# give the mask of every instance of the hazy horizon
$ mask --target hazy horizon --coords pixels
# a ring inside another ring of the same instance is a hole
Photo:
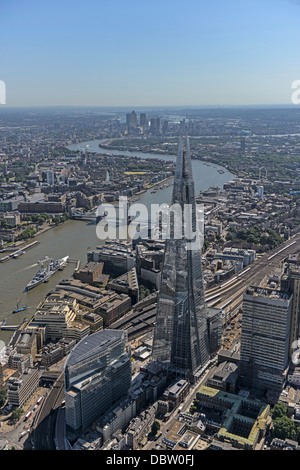
[[[99,108],[104,109],[127,110],[138,111],[154,109],[173,109],[177,110],[192,109],[198,110],[213,109],[217,109],[221,108],[225,109],[238,108],[256,108],[265,109],[279,107],[277,108],[292,109],[296,109],[300,107],[287,103],[286,104],[275,103],[273,104],[240,104],[232,105],[228,104],[220,105],[214,104],[216,105],[175,105],[177,104],[171,105],[128,105],[77,105],[75,104],[65,105],[11,105],[7,104],[3,106],[0,106],[0,111],[6,109],[46,108],[83,108],[92,109]]]
[[[296,0],[254,0],[243,2],[236,0],[216,0],[209,2],[198,0],[187,0],[184,5],[180,0],[153,0],[147,3],[131,0],[126,1],[72,0],[44,2],[29,0],[23,3],[16,0],[0,3],[0,51],[1,55],[0,78],[6,84],[6,104],[0,107],[66,106],[79,107],[187,107],[278,106],[291,104],[292,83],[300,78],[298,58],[300,2]]]

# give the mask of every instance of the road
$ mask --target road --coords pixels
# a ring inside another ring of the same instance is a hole
[[[207,379],[207,377],[212,371],[215,365],[211,365],[204,374],[202,378],[195,384],[191,387],[189,392],[187,396],[184,400],[181,411],[183,413],[188,411],[195,397],[197,391],[202,384],[204,384]],[[178,418],[178,411],[174,410],[167,422],[163,423],[160,429],[161,435],[158,441],[149,441],[143,448],[143,450],[150,450],[154,448],[161,443],[163,437],[174,424]]]
[[[228,303],[228,308],[225,307],[229,319],[238,310],[242,303],[243,295],[247,287],[251,285],[258,285],[267,275],[271,273],[273,269],[279,266],[282,261],[287,258],[287,256],[300,250],[300,232],[273,250],[257,259],[243,271],[239,277],[235,276],[231,281],[222,284],[206,291],[206,299],[217,297],[210,302],[216,307],[222,307]],[[163,436],[173,425],[177,419],[179,413],[175,411],[171,416],[167,422],[162,425],[161,430],[162,435],[159,441],[150,441],[144,446],[143,450],[148,450],[152,449],[159,444]],[[188,410],[195,396],[196,391],[206,379],[211,370],[211,367],[199,382],[191,390],[188,396],[184,401],[182,413]]]
[[[218,297],[210,303],[217,307],[223,307],[227,302],[229,307],[225,308],[229,319],[237,310],[242,302],[243,294],[245,290],[249,285],[254,284],[258,285],[263,279],[289,255],[294,253],[300,250],[300,233],[295,235],[275,249],[257,259],[241,273],[241,275],[232,279],[227,282],[206,291],[206,298]],[[40,450],[55,450],[55,445],[54,441],[57,412],[63,400],[64,394],[64,389],[63,372],[62,372],[50,391],[35,417],[31,430],[31,436],[33,440],[35,449]],[[23,448],[24,442],[28,437],[24,436],[21,441],[17,440],[21,431],[13,430],[7,433],[5,437],[17,448]],[[184,403],[183,411],[187,410],[194,398],[194,395],[197,389],[206,378],[206,373],[202,380],[192,388]],[[162,435],[167,432],[176,420],[178,412],[174,412],[171,416],[168,422],[164,423],[161,429]],[[156,446],[157,442],[149,441],[143,449],[150,449]]]

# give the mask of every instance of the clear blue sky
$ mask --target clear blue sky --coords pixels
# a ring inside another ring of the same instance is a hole
[[[259,104],[291,104],[291,85],[294,80],[300,80],[300,0],[92,0],[0,0],[0,79],[6,82],[7,106],[67,105],[100,106],[228,105]]]

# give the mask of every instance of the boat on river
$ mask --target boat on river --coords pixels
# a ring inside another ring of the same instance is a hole
[[[27,305],[23,306],[19,308],[17,304],[17,308],[11,312],[13,313],[17,313],[23,311],[27,309]]]
[[[48,282],[51,276],[57,272],[58,270],[62,270],[66,265],[68,261],[69,257],[70,256],[66,256],[57,260],[52,260],[46,268],[42,268],[38,270],[38,271],[32,280],[27,284],[25,289],[26,291],[30,290],[44,282]]]

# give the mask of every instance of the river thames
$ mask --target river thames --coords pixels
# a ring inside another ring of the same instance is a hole
[[[17,259],[12,259],[0,264],[1,285],[0,290],[0,323],[5,319],[8,325],[19,325],[25,317],[29,319],[34,315],[37,305],[44,299],[46,294],[58,284],[61,279],[71,277],[76,266],[76,262],[70,262],[63,271],[59,271],[53,275],[47,283],[43,283],[28,292],[24,291],[26,285],[33,277],[39,268],[37,262],[46,256],[56,259],[69,255],[70,260],[80,260],[81,264],[85,264],[87,260],[87,251],[103,243],[96,235],[96,224],[91,222],[70,220],[63,224],[52,228],[34,238],[40,243],[27,251],[24,255]],[[195,193],[198,194],[201,190],[205,190],[212,186],[221,188],[224,183],[232,179],[234,175],[228,171],[214,164],[208,165],[199,160],[192,160],[193,175],[195,183]],[[68,146],[69,149],[117,155],[124,155],[129,157],[169,159],[176,160],[175,155],[147,154],[135,152],[100,149],[99,145],[102,141],[96,140]],[[145,204],[149,208],[151,204],[170,203],[171,199],[172,186],[154,192],[150,189],[139,197],[139,203]],[[13,332],[1,330],[0,339],[7,344]],[[27,306],[26,310],[13,314],[12,312],[18,305],[18,307]]]

